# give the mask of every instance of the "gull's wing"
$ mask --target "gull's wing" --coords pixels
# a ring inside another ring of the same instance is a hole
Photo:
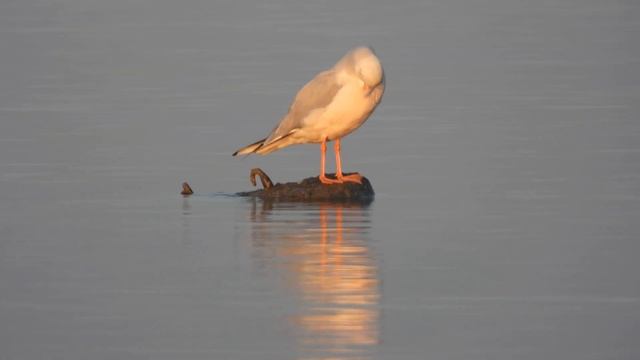
[[[233,155],[243,155],[252,153],[256,153],[264,155],[292,144],[293,140],[290,136],[300,129],[304,127],[304,121],[314,110],[326,108],[332,101],[342,86],[337,80],[336,72],[332,69],[320,73],[305,85],[296,95],[289,108],[288,112],[279,123],[266,138],[244,147],[236,151]]]
[[[288,112],[274,129],[264,142],[264,147],[291,134],[304,126],[304,119],[314,110],[327,107],[332,101],[342,86],[337,80],[336,73],[332,70],[328,70],[318,74],[301,89],[297,94],[291,104]]]

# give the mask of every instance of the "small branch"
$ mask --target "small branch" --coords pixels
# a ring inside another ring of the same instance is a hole
[[[272,187],[273,185],[272,181],[264,171],[259,168],[253,168],[250,173],[250,181],[253,186],[257,186],[256,180],[256,176],[259,176],[263,187],[264,189],[268,189]]]

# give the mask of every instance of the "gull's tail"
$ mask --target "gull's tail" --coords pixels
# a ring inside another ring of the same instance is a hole
[[[246,146],[240,149],[233,153],[233,156],[240,155],[242,155],[254,153],[260,148],[264,145],[266,138],[265,138]]]
[[[262,155],[265,155],[280,149],[289,145],[294,144],[294,140],[290,136],[296,131],[294,130],[284,135],[271,140],[267,143],[268,138],[265,138],[242,148],[233,153],[233,156],[240,155],[255,153]]]

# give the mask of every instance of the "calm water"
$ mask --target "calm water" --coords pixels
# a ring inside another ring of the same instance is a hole
[[[367,1],[150,1],[25,0],[0,3],[0,359],[640,359],[640,123],[640,2],[595,0]],[[292,181],[317,174],[319,146],[297,146],[266,157],[231,158],[234,149],[263,137],[284,112],[294,92],[316,72],[332,65],[347,49],[361,43],[373,45],[385,65],[388,85],[382,104],[366,125],[342,143],[346,171],[358,170],[370,179],[378,195],[370,206],[271,204],[224,195],[249,189],[248,170],[259,165],[277,181]],[[182,180],[190,181],[197,194],[185,200],[177,193]]]

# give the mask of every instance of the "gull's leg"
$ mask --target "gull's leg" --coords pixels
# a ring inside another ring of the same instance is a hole
[[[340,151],[341,149],[340,140],[339,138],[335,140],[334,146],[334,150],[336,158],[336,177],[338,181],[343,182],[354,182],[360,184],[362,183],[362,176],[357,173],[348,175],[343,175],[342,170],[341,158]]]
[[[325,169],[326,149],[327,151],[326,142],[326,138],[322,140],[321,147],[321,169],[319,177],[320,182],[327,185],[330,184],[342,183],[342,181],[327,178],[325,174]]]

